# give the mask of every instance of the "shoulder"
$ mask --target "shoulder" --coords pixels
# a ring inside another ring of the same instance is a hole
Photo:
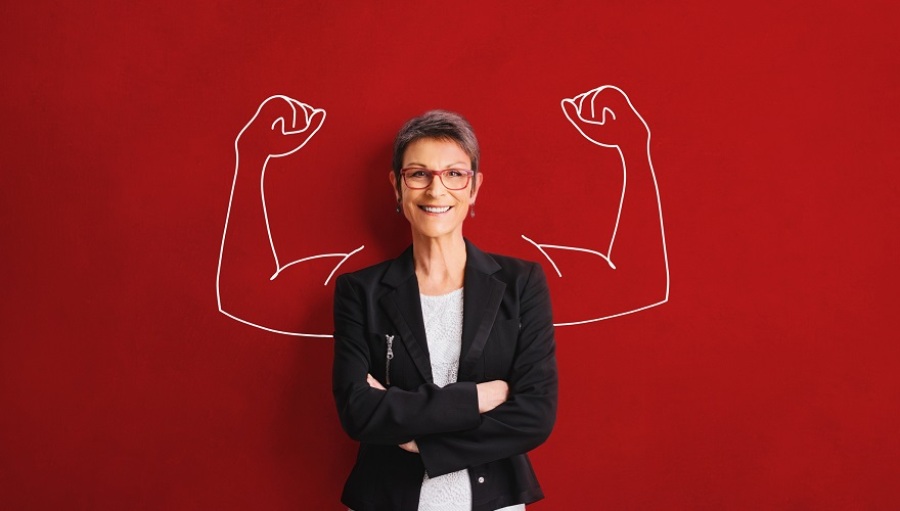
[[[502,269],[495,276],[507,283],[508,287],[521,297],[530,296],[537,294],[545,294],[549,293],[548,285],[541,265],[535,262],[508,256],[496,255],[491,255],[497,260]]]
[[[552,324],[552,315],[550,307],[549,287],[542,266],[536,262],[500,254],[488,253],[481,253],[484,257],[490,259],[494,266],[488,277],[504,284],[504,302],[517,304],[515,310],[519,310],[520,317],[527,315],[532,318],[536,313],[548,324]]]
[[[469,243],[469,255],[472,267],[509,284],[513,283],[524,284],[536,277],[541,281],[545,280],[541,265],[536,262],[501,254],[484,252]]]
[[[376,293],[381,286],[385,274],[390,266],[390,261],[385,261],[365,268],[342,274],[335,281],[335,297],[355,296],[357,300],[366,297],[371,298],[372,293]]]
[[[540,265],[536,262],[506,255],[491,253],[485,254],[495,260],[500,267],[500,271],[513,274],[530,274],[531,272],[540,270]]]
[[[380,280],[390,266],[392,260],[387,260],[376,264],[350,272],[341,274],[336,278],[339,280],[362,282],[371,282]]]
[[[351,272],[340,275],[335,282],[338,287],[353,283],[369,289],[375,289],[381,282],[391,287],[395,287],[414,275],[414,266],[412,260],[412,250],[410,246],[397,257]]]

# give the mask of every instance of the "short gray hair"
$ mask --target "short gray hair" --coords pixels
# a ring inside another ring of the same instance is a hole
[[[392,164],[394,174],[397,179],[397,187],[400,188],[400,172],[402,168],[404,154],[410,144],[420,139],[430,139],[451,141],[457,143],[471,160],[471,169],[477,173],[480,153],[479,145],[471,124],[460,114],[444,110],[432,110],[408,120],[399,131],[395,139]]]

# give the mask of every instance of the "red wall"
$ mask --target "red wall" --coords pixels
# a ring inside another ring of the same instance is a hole
[[[331,340],[278,334],[241,323],[219,312],[216,286],[222,235],[235,173],[235,138],[265,98],[280,93],[328,111],[322,129],[296,154],[270,161],[265,179],[270,226],[282,263],[315,254],[366,248],[342,267],[343,272],[396,254],[407,244],[407,224],[395,214],[387,177],[392,136],[405,119],[432,107],[458,110],[471,120],[482,142],[485,184],[465,234],[482,248],[542,261],[552,282],[557,320],[585,319],[656,302],[666,283],[659,242],[646,234],[655,212],[625,204],[613,256],[616,272],[586,256],[560,258],[561,277],[521,234],[543,243],[606,250],[623,181],[617,151],[588,143],[564,118],[559,101],[609,83],[623,89],[652,131],[651,153],[662,202],[671,286],[669,302],[641,313],[557,330],[561,391],[557,428],[532,457],[548,498],[533,509],[739,509],[887,509],[900,507],[898,417],[900,351],[895,327],[898,205],[898,9],[890,2],[803,7],[766,2],[725,10],[716,1],[659,6],[589,2],[516,4],[400,2],[300,5],[284,2],[182,2],[173,7],[35,2],[3,6],[0,161],[0,283],[4,292],[0,351],[0,507],[12,509],[342,509],[337,499],[356,448],[340,429],[330,395]],[[232,218],[226,248],[223,308],[268,327],[311,333],[330,333],[330,286],[322,286],[335,261],[295,265],[270,282],[275,268],[251,193],[240,217]],[[261,139],[247,144],[238,174],[259,185]],[[641,167],[629,165],[628,194],[638,198]]]

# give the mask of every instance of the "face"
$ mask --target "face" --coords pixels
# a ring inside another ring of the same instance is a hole
[[[429,238],[462,237],[462,226],[470,207],[474,203],[483,178],[480,172],[473,176],[474,189],[471,182],[464,190],[448,190],[436,175],[430,185],[423,189],[407,189],[401,175],[399,193],[395,175],[391,171],[390,178],[404,215],[410,223],[414,238],[420,236]],[[430,139],[420,139],[410,143],[404,154],[403,168],[420,168],[434,170],[459,169],[471,169],[471,161],[467,154],[454,141]]]

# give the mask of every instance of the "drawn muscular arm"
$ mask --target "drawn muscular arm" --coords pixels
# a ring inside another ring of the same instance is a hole
[[[550,271],[551,287],[562,303],[576,304],[575,310],[556,310],[557,326],[594,322],[639,311],[667,302],[669,292],[669,275],[662,212],[657,181],[650,154],[650,129],[623,91],[613,86],[604,86],[562,101],[563,113],[580,134],[600,151],[618,151],[624,179],[615,226],[610,237],[592,233],[579,240],[557,240],[524,238],[541,252],[553,269],[557,278]]]
[[[271,160],[295,154],[306,145],[323,125],[326,115],[324,110],[315,108],[294,99],[278,95],[266,99],[235,139],[235,172],[221,247],[217,277],[217,296],[219,309],[223,314],[249,325],[284,334],[317,337],[331,337],[324,331],[314,332],[316,326],[305,323],[296,299],[320,289],[324,297],[331,292],[323,289],[341,263],[363,247],[354,247],[346,253],[309,254],[297,260],[287,260],[277,251],[277,242],[271,230],[266,205],[266,170]],[[290,323],[283,323],[285,318],[292,318]]]

